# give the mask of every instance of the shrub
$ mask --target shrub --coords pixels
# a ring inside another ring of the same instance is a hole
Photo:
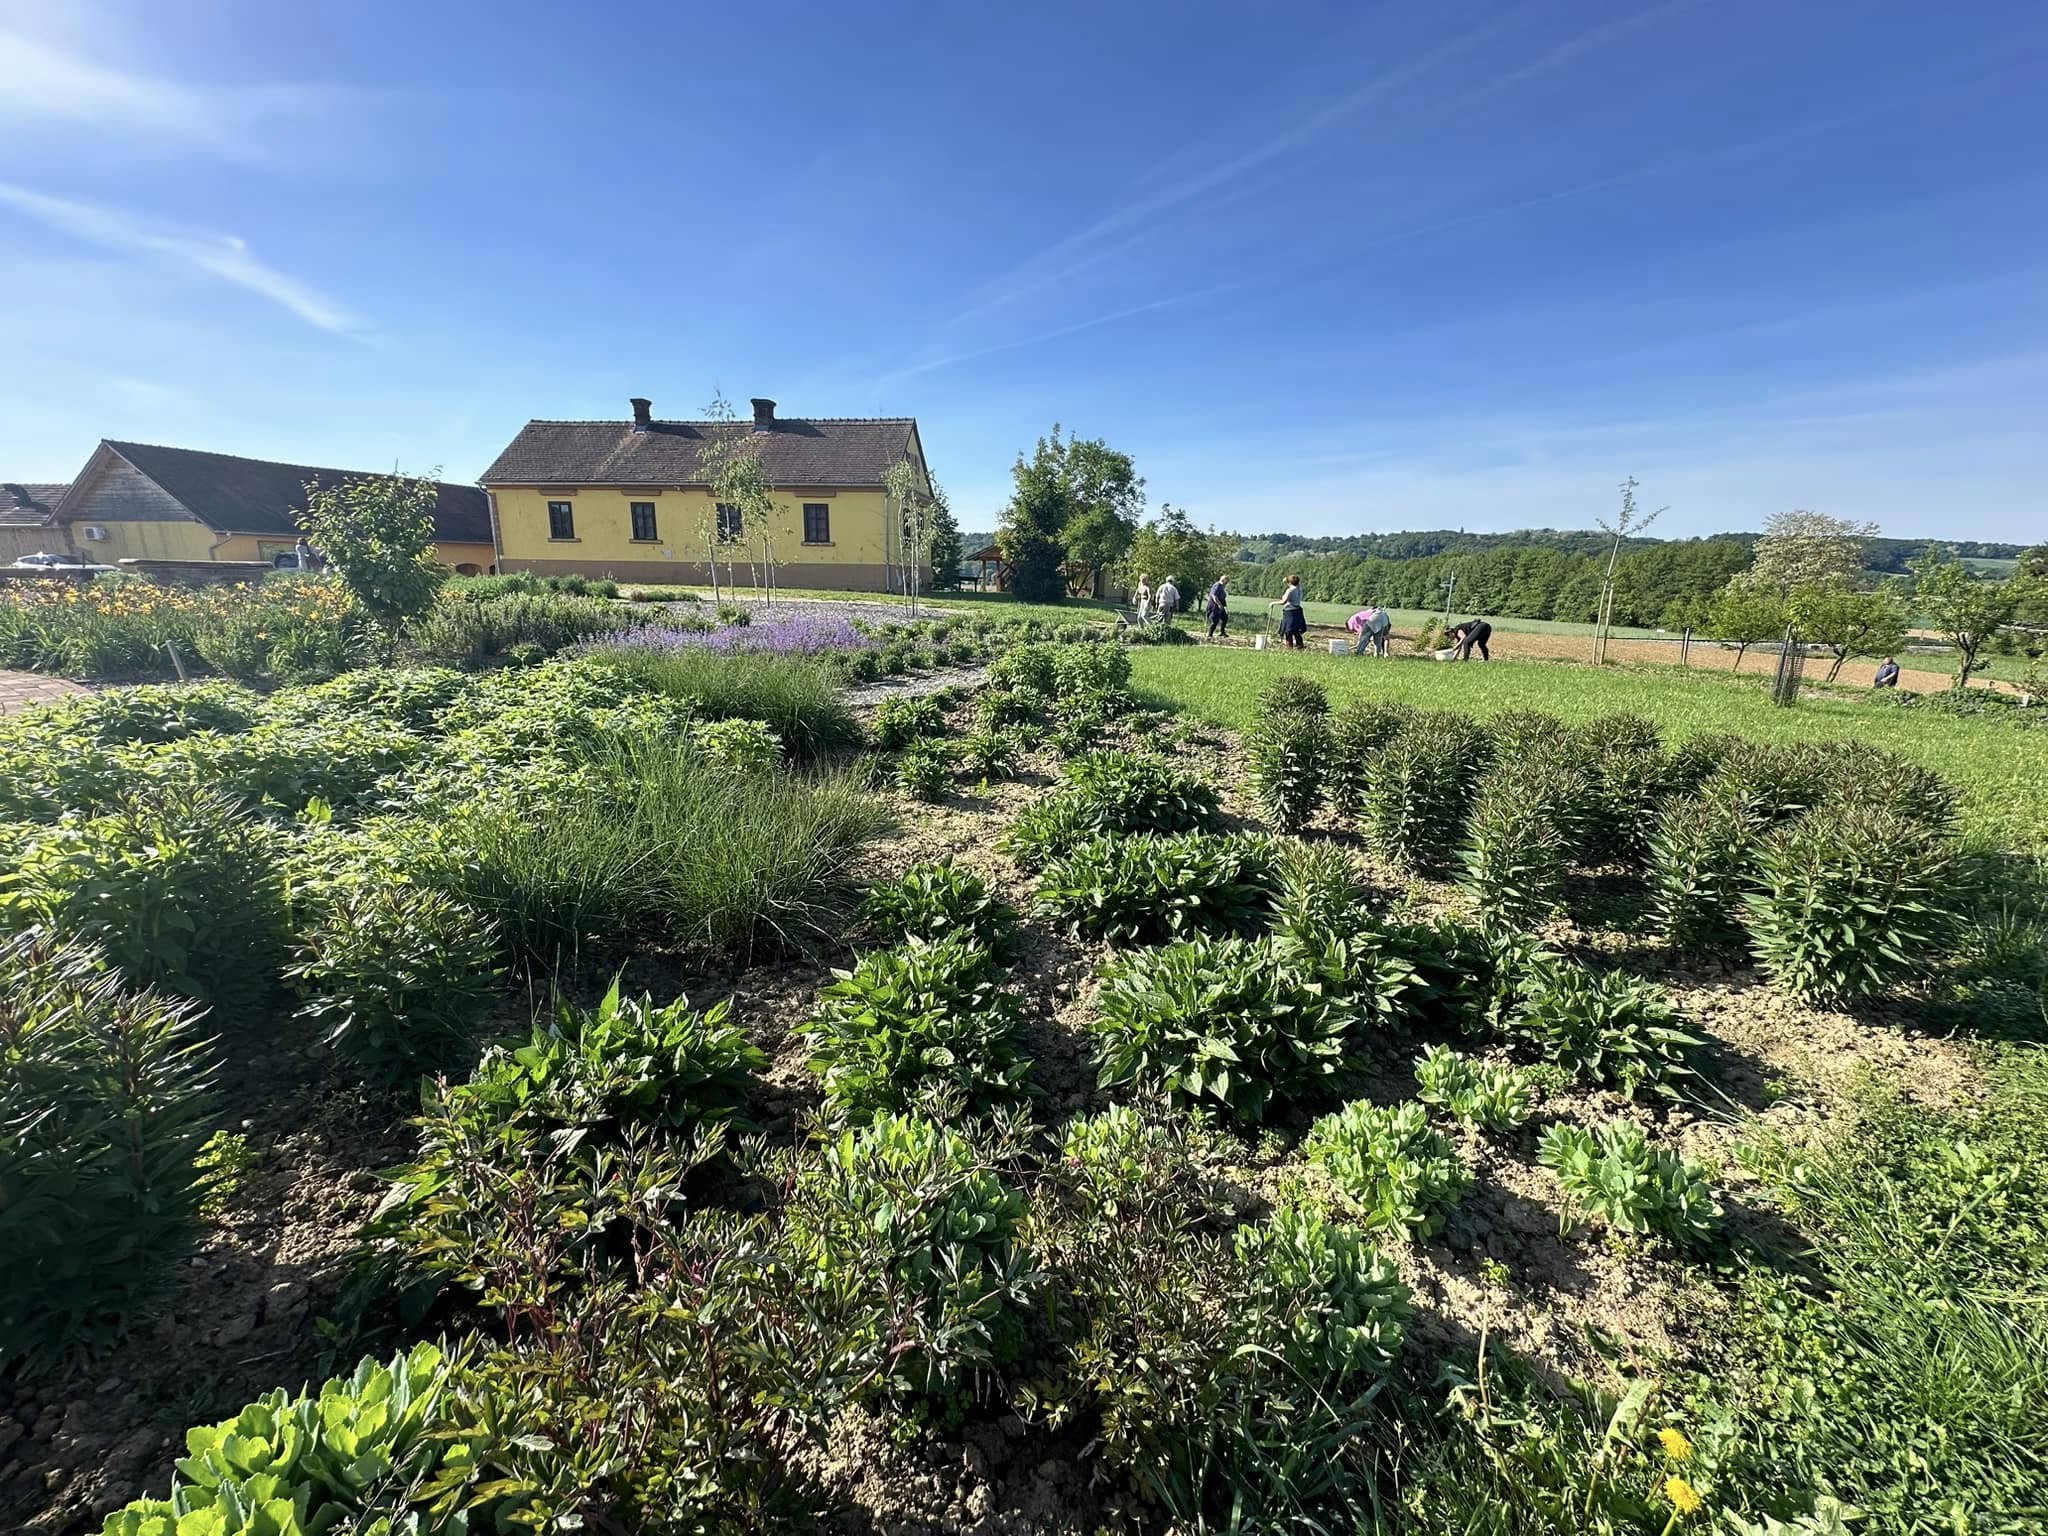
[[[140,1498],[108,1517],[102,1536],[173,1536],[173,1532],[214,1531],[289,1536],[338,1528],[354,1531],[405,1531],[411,1536],[454,1536],[486,1524],[453,1497],[433,1504],[434,1513],[416,1506],[451,1483],[459,1494],[485,1442],[465,1436],[451,1420],[450,1361],[432,1344],[422,1343],[382,1364],[365,1357],[350,1376],[329,1379],[316,1394],[274,1390],[221,1424],[188,1430],[167,1500]]]
[[[674,939],[747,956],[764,947],[794,947],[836,933],[850,906],[844,877],[856,851],[883,824],[884,812],[845,775],[803,778],[787,771],[741,775],[714,769],[692,750],[666,741],[624,738],[599,748],[565,795],[549,777],[558,800],[536,816],[533,795],[517,791],[460,809],[424,852],[423,879],[439,885],[494,919],[513,952],[541,962],[579,953],[589,938]]]
[[[1057,647],[1051,643],[1032,641],[1013,645],[994,661],[989,670],[989,683],[994,688],[1027,691],[1049,699],[1059,692],[1058,681]]]
[[[1547,1059],[1585,1081],[1614,1088],[1633,1099],[1646,1090],[1666,1096],[1675,1092],[1673,1078],[1687,1074],[1686,1053],[1699,1042],[1679,1028],[1680,1017],[1662,987],[1615,972],[1596,972],[1570,961],[1535,965],[1515,986],[1516,1003],[1506,1026],[1510,1034],[1534,1043]]]
[[[1649,902],[1657,932],[1672,951],[1690,954],[1714,953],[1736,946],[1742,935],[1741,918],[1749,871],[1765,829],[1748,796],[1731,783],[1715,782],[1699,793],[1671,800],[1663,807],[1650,845]]]
[[[687,702],[692,712],[704,719],[742,719],[762,722],[775,732],[792,757],[808,760],[859,742],[859,726],[841,698],[839,686],[826,665],[813,657],[765,652],[725,653],[704,648],[640,649],[622,647],[592,651],[589,661],[619,678],[630,691],[648,692]]]
[[[1040,873],[1033,909],[1074,932],[1121,945],[1154,943],[1189,933],[1244,933],[1261,925],[1270,909],[1274,889],[1272,848],[1260,838],[1198,834],[1167,836],[1147,833],[1121,837],[1098,837],[1052,859]]]
[[[1452,1142],[1431,1127],[1426,1110],[1419,1103],[1382,1108],[1361,1099],[1315,1121],[1304,1144],[1309,1159],[1326,1170],[1369,1230],[1392,1231],[1411,1241],[1436,1234],[1471,1180]]]
[[[1568,832],[1561,824],[1547,782],[1572,771],[1532,767],[1497,767],[1482,786],[1471,811],[1462,883],[1474,896],[1483,926],[1513,931],[1550,917],[1561,901],[1568,869]]]
[[[1053,656],[1053,692],[1060,697],[1117,694],[1127,688],[1131,674],[1131,661],[1127,651],[1118,645],[1100,640],[1058,645]]]
[[[1094,1026],[1102,1086],[1135,1084],[1218,1106],[1240,1121],[1260,1121],[1270,1105],[1312,1097],[1337,1070],[1355,1015],[1342,999],[1330,996],[1309,970],[1271,940],[1201,937],[1129,954],[1105,969]]]
[[[70,820],[41,834],[23,851],[13,873],[0,878],[0,924],[17,929],[41,925],[63,940],[94,945],[134,983],[212,1004],[224,1013],[242,1012],[269,994],[278,976],[283,951],[282,896],[271,843],[232,800],[212,791],[174,784],[95,818]]]
[[[1361,698],[1345,702],[1331,718],[1328,742],[1329,766],[1327,774],[1332,798],[1345,812],[1355,811],[1365,794],[1373,774],[1378,754],[1421,716],[1419,711],[1403,702]]]
[[[1954,928],[1954,855],[1900,816],[1882,806],[1836,803],[1796,820],[1764,841],[1755,860],[1755,890],[1747,897],[1745,919],[1755,957],[1776,986],[1801,998],[1832,1002],[1878,994],[1903,980],[1931,973],[1942,961]]]
[[[1461,840],[1471,798],[1472,782],[1485,757],[1474,724],[1466,718],[1447,714],[1422,715],[1377,754],[1360,809],[1367,834],[1378,850],[1398,866],[1421,873],[1439,872],[1449,867]]]
[[[1304,712],[1290,712],[1270,716],[1248,737],[1250,788],[1267,819],[1282,832],[1298,832],[1313,817],[1322,800],[1322,764],[1327,755],[1327,731],[1322,715]]]
[[[965,760],[983,784],[1015,777],[1030,746],[1028,736],[1015,728],[990,729],[984,728],[968,736],[962,743],[962,753]]]
[[[957,866],[949,858],[915,865],[900,876],[871,886],[858,914],[862,927],[883,945],[895,945],[912,939],[933,943],[957,936],[964,937],[999,961],[1008,955],[1015,941],[1015,909],[996,895],[983,876]]]
[[[897,762],[895,777],[899,789],[912,798],[920,801],[933,802],[942,800],[953,784],[953,754],[948,744],[942,741],[926,739],[913,742],[906,748]]]
[[[1660,1237],[1680,1247],[1701,1248],[1712,1242],[1721,1214],[1701,1169],[1691,1161],[1650,1145],[1644,1131],[1632,1122],[1615,1119],[1594,1132],[1562,1123],[1546,1129],[1539,1144],[1538,1162],[1556,1172],[1570,1201],[1582,1214],[1602,1220],[1619,1232]]]
[[[874,722],[877,745],[886,750],[900,749],[919,739],[942,735],[946,732],[945,714],[935,699],[927,697],[890,697],[877,706]]]
[[[1002,846],[1029,869],[1039,867],[1049,859],[1101,834],[1204,831],[1221,822],[1218,797],[1213,787],[1158,760],[1126,752],[1098,749],[1073,758],[1062,768],[1066,783],[1051,795],[1024,809],[1002,838]]]
[[[822,989],[803,1034],[832,1112],[843,1120],[864,1121],[876,1111],[962,1105],[975,1112],[1020,1093],[1030,1063],[1019,1058],[1012,1040],[1021,1018],[1015,998],[1000,989],[989,954],[962,936],[927,944],[915,943],[866,953],[852,971],[835,971],[835,980]]]
[[[1260,691],[1255,704],[1255,719],[1264,726],[1282,719],[1300,716],[1323,718],[1328,716],[1330,708],[1327,694],[1321,683],[1313,679],[1290,674],[1284,674],[1273,679]]]
[[[384,1071],[452,1066],[472,1047],[475,1031],[496,988],[496,943],[492,925],[471,908],[437,891],[377,882],[344,893],[302,939],[299,957],[284,973],[307,1000],[299,1014],[321,1028],[329,1045],[358,1062]]]
[[[1415,1073],[1419,1101],[1448,1113],[1461,1122],[1488,1131],[1511,1131],[1525,1125],[1533,1111],[1530,1073],[1519,1069],[1480,1062],[1446,1046],[1431,1046],[1417,1062]]]
[[[27,1357],[44,1364],[93,1349],[125,1329],[139,1298],[166,1274],[192,1228],[202,1196],[195,1161],[208,1135],[210,1060],[194,1025],[195,1010],[151,991],[133,991],[104,970],[99,952],[34,931],[0,940],[0,1248],[16,1257],[0,1268],[0,1369]]]
[[[796,1275],[837,1302],[835,1352],[863,1361],[897,1394],[945,1397],[962,1391],[987,1369],[1015,1358],[1023,1343],[1025,1311],[1040,1279],[1017,1239],[1027,1204],[964,1138],[923,1118],[880,1113],[867,1128],[845,1131],[818,1156],[801,1162],[784,1215],[784,1239],[791,1252]]]

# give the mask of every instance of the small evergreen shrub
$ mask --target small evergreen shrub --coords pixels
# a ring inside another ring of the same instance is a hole
[[[1024,1344],[1027,1309],[1041,1281],[1019,1238],[1027,1203],[964,1137],[920,1117],[881,1113],[866,1128],[846,1130],[818,1156],[801,1160],[784,1215],[783,1242],[791,1253],[793,1277],[817,1291],[834,1353],[879,1375],[886,1390],[900,1397],[950,1397],[967,1389],[989,1369],[1014,1359]]]
[[[1326,1170],[1369,1230],[1391,1232],[1413,1242],[1437,1233],[1471,1181],[1453,1143],[1430,1126],[1427,1110],[1417,1103],[1381,1108],[1361,1099],[1315,1121],[1303,1146],[1310,1160]]]
[[[871,887],[859,911],[859,923],[879,944],[892,945],[914,940],[932,944],[956,936],[965,938],[999,961],[1010,954],[1016,935],[1015,909],[996,894],[982,875],[956,865],[949,858],[915,865],[900,876]]]
[[[1539,1144],[1539,1162],[1556,1173],[1577,1212],[1601,1220],[1618,1232],[1659,1237],[1681,1248],[1703,1248],[1714,1240],[1722,1213],[1700,1168],[1690,1161],[1650,1144],[1644,1131],[1632,1122],[1615,1119],[1594,1132],[1561,1123],[1546,1130]]]
[[[1945,959],[1955,926],[1954,854],[1887,807],[1836,802],[1791,822],[1763,842],[1755,859],[1755,888],[1746,901],[1745,921],[1756,958],[1776,987],[1817,1003],[1844,1001],[1879,994],[1904,981],[1932,973]]]
[[[913,741],[906,746],[896,764],[895,777],[898,788],[913,799],[929,802],[942,800],[953,785],[953,753],[949,744],[941,740],[927,738]]]
[[[1273,941],[1203,936],[1129,954],[1105,969],[1094,1025],[1101,1083],[1105,1088],[1133,1084],[1220,1108],[1239,1121],[1259,1121],[1270,1106],[1315,1096],[1338,1068],[1355,1014],[1319,984],[1313,974]]]
[[[1533,1114],[1531,1074],[1521,1069],[1480,1062],[1447,1046],[1431,1046],[1417,1062],[1415,1073],[1418,1100],[1479,1129],[1498,1132],[1519,1129]]]
[[[1250,788],[1264,815],[1279,831],[1298,832],[1313,818],[1323,798],[1322,765],[1327,755],[1327,730],[1323,715],[1298,710],[1269,715],[1248,737]]]
[[[1509,1034],[1533,1043],[1551,1062],[1584,1081],[1613,1088],[1634,1099],[1645,1091],[1666,1096],[1675,1092],[1674,1078],[1688,1074],[1687,1053],[1700,1042],[1680,1028],[1680,1016],[1662,987],[1612,971],[1598,972],[1570,961],[1534,965],[1515,987],[1516,1003],[1506,1025]]]
[[[1420,717],[1377,754],[1361,806],[1361,818],[1369,839],[1384,856],[1402,868],[1426,875],[1448,870],[1461,843],[1476,776],[1485,765],[1486,751],[1475,725],[1464,717],[1434,712]]]
[[[0,1267],[0,1370],[26,1359],[45,1365],[90,1352],[124,1331],[142,1297],[164,1278],[194,1227],[202,1195],[196,1160],[210,1132],[210,1063],[192,1006],[151,991],[133,991],[105,968],[98,952],[33,931],[0,940],[0,1249],[13,1257]]]
[[[919,739],[943,735],[946,729],[944,713],[937,701],[928,697],[909,698],[892,697],[882,701],[875,711],[874,728],[877,745],[886,750],[900,749]]]
[[[494,927],[473,909],[436,890],[372,882],[344,892],[300,942],[299,956],[284,974],[306,1000],[298,1014],[320,1028],[331,1047],[362,1064],[381,1071],[431,1069],[455,1065],[473,1047],[474,1035],[494,993],[498,973]]]
[[[1122,946],[1160,942],[1190,933],[1246,933],[1262,925],[1270,910],[1274,889],[1272,848],[1261,838],[1193,833],[1167,836],[1147,833],[1117,837],[1097,837],[1049,860],[1039,876],[1033,910],[1074,932]]]
[[[1461,884],[1474,895],[1483,926],[1517,931],[1550,917],[1563,897],[1571,846],[1567,827],[1562,825],[1550,787],[1559,777],[1577,777],[1571,769],[1502,765],[1488,776],[1475,800],[1470,817]]]
[[[810,1067],[821,1077],[829,1108],[841,1119],[860,1123],[878,1111],[938,1104],[949,1093],[976,1112],[1020,1092],[1030,1064],[1017,1054],[1013,1038],[1021,1017],[1015,998],[1000,988],[988,953],[963,936],[868,952],[851,971],[835,971],[802,1032],[810,1050]]]
[[[1733,784],[1717,780],[1700,792],[1673,799],[1662,808],[1649,850],[1649,900],[1656,931],[1671,950],[1683,954],[1721,953],[1740,946],[1749,873],[1765,829],[1748,796]]]

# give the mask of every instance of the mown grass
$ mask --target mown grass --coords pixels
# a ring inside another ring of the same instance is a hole
[[[1157,704],[1240,730],[1253,721],[1256,696],[1275,677],[1303,674],[1324,683],[1333,703],[1368,696],[1489,716],[1509,708],[1546,711],[1571,722],[1625,709],[1654,719],[1673,743],[1704,731],[1728,731],[1761,740],[1847,739],[1889,748],[1948,774],[1963,787],[1966,831],[2016,850],[2048,850],[2048,730],[2026,730],[2008,723],[1919,714],[1860,698],[1809,695],[1792,711],[1772,706],[1762,677],[1729,678],[1695,670],[1660,667],[1595,668],[1572,663],[1529,661],[1453,664],[1224,648],[1176,647],[1133,651],[1133,683]],[[1882,800],[1884,784],[1844,783],[1843,794]]]

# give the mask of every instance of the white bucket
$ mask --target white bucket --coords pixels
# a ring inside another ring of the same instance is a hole
[[[1433,658],[1438,661],[1450,661],[1456,656],[1457,652],[1456,646],[1437,650],[1433,654]]]
[[[1267,637],[1262,634],[1254,636],[1254,649],[1262,651],[1267,648]]]
[[[1330,655],[1344,655],[1349,653],[1352,648],[1350,643],[1342,639],[1332,639],[1328,642]]]

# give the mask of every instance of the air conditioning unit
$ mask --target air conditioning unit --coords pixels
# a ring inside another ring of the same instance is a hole
[[[105,542],[108,537],[108,531],[104,526],[96,525],[85,525],[82,530],[83,536],[87,541],[96,542]]]

